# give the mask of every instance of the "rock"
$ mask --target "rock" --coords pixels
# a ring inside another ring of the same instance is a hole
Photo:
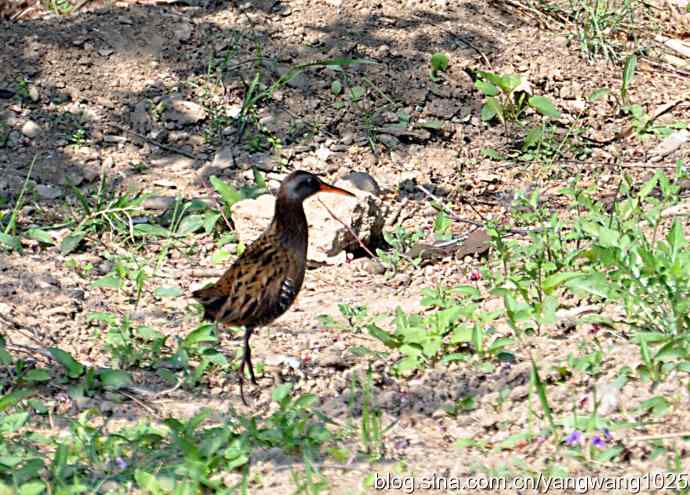
[[[152,121],[148,112],[149,108],[149,101],[143,100],[138,103],[130,114],[130,121],[135,130],[140,133],[148,133],[152,127]]]
[[[668,155],[672,153],[687,143],[690,137],[690,133],[686,130],[681,130],[673,133],[666,138],[653,149],[650,153],[650,161],[654,162],[659,161]]]
[[[40,95],[38,89],[35,85],[29,85],[28,88],[28,95],[32,102],[38,102],[40,99]]]
[[[209,165],[202,167],[198,173],[203,177],[207,177],[221,171],[232,168],[234,164],[233,155],[233,146],[229,145],[221,148],[216,152],[212,161]]]
[[[251,164],[260,170],[266,172],[273,172],[276,167],[276,163],[271,154],[267,153],[258,153],[250,156],[250,160]]]
[[[40,184],[35,187],[36,192],[42,199],[46,199],[50,200],[55,199],[61,197],[63,193],[61,189],[55,186],[46,184]]]
[[[173,35],[178,42],[183,42],[187,41],[191,38],[193,31],[193,25],[186,22],[180,22],[174,27]]]
[[[332,151],[322,145],[317,149],[315,155],[316,153],[317,158],[324,162],[328,160],[328,158],[332,155]]]
[[[172,122],[178,125],[185,125],[194,124],[206,118],[206,111],[202,106],[194,102],[175,97],[169,97],[163,99],[166,109],[163,115],[164,119]]]
[[[142,208],[146,210],[165,210],[174,204],[175,198],[171,196],[152,196],[145,199],[142,204]]]
[[[392,149],[396,148],[400,146],[400,141],[395,137],[391,135],[387,134],[380,134],[376,138],[387,148]]]
[[[377,196],[381,195],[381,188],[375,179],[369,174],[365,172],[351,172],[342,178],[339,182],[341,182],[343,187],[349,190],[353,188],[373,194]]]
[[[41,129],[39,125],[35,122],[31,120],[27,120],[24,124],[21,129],[22,134],[27,137],[33,139],[37,137],[41,134]]]
[[[351,191],[358,197],[345,197],[341,195],[322,193],[305,201],[305,211],[310,227],[308,254],[308,261],[323,262],[330,264],[343,264],[346,260],[345,252],[357,250],[360,246],[343,225],[332,217],[320,202],[321,201],[343,222],[349,225],[352,229],[365,244],[374,244],[380,242],[388,208],[383,202],[372,194],[355,189]],[[239,239],[245,242],[252,242],[268,225],[272,219],[275,201],[274,196],[266,194],[255,199],[241,200],[232,206],[232,215]],[[339,182],[337,185],[348,186]]]

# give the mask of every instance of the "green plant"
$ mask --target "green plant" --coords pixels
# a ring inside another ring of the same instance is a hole
[[[555,119],[560,118],[560,113],[553,103],[547,98],[542,96],[529,96],[525,91],[519,90],[523,83],[522,76],[515,74],[502,75],[485,71],[476,71],[475,87],[485,95],[486,99],[481,111],[481,117],[483,121],[490,121],[496,118],[505,126],[512,121],[518,121],[526,108],[530,107],[543,116]]]
[[[583,57],[591,63],[598,58],[603,58],[612,62],[620,61],[625,45],[622,41],[635,36],[634,30],[627,29],[627,26],[634,26],[636,9],[638,4],[637,0],[624,0],[620,1],[608,0],[570,0],[570,13],[576,32],[571,36],[577,39]]]
[[[411,258],[406,255],[407,251],[417,243],[421,239],[424,237],[424,233],[420,231],[409,231],[400,225],[397,225],[393,231],[384,231],[384,239],[391,249],[387,250],[379,248],[376,250],[376,254],[382,262],[390,267],[395,271],[398,270],[402,261],[406,260],[414,266],[418,266],[420,260]]]
[[[449,292],[445,289],[425,290],[422,303],[434,309],[425,315],[409,314],[398,308],[393,321],[395,332],[388,332],[373,323],[368,326],[369,333],[387,346],[400,352],[402,356],[394,365],[395,372],[408,373],[420,368],[433,365],[438,362],[469,361],[472,355],[479,356],[480,362],[489,357],[495,357],[499,359],[512,359],[512,355],[504,349],[512,342],[511,338],[498,336],[489,325],[503,312],[499,310],[490,312],[483,311],[480,303],[481,297],[477,288],[470,286],[460,286]]]
[[[430,78],[434,81],[438,81],[438,74],[445,71],[449,65],[449,58],[446,54],[441,52],[437,52],[432,55],[431,60],[431,65]]]
[[[78,129],[68,136],[68,142],[76,148],[83,146],[86,142],[87,138],[87,130],[82,127],[78,128]]]

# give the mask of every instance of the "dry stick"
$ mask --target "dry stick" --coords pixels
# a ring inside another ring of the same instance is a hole
[[[632,441],[645,441],[650,440],[665,439],[685,437],[690,437],[690,431],[685,431],[683,432],[679,432],[662,434],[654,435],[644,435],[633,437],[631,437],[627,440]]]
[[[478,228],[484,227],[484,224],[470,220],[465,219],[456,214],[452,209],[445,205],[441,199],[432,193],[423,186],[418,184],[416,187],[420,190],[426,195],[430,198],[438,203],[451,217],[457,221],[468,224],[474,226]]]
[[[111,122],[107,124],[123,132],[128,133],[146,141],[162,149],[193,159],[199,159],[191,153],[185,151],[159,142],[148,137],[142,134],[136,132],[123,126]]]
[[[385,270],[386,268],[385,266],[375,254],[365,245],[359,237],[352,229],[352,228],[336,216],[325,204],[321,199],[322,198],[317,198],[321,205],[324,207],[331,217],[337,221],[346,228],[349,232],[357,241],[360,246],[379,266]]]

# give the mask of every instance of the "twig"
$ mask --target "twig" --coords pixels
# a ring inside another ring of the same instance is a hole
[[[442,200],[428,190],[422,185],[416,185],[417,189],[421,190],[427,196],[438,203],[440,207],[450,215],[454,219],[460,222],[475,226],[476,227],[484,227],[484,224],[470,220],[465,219],[456,214],[454,211],[444,204]]]
[[[146,410],[153,415],[160,416],[160,410],[148,405],[137,398],[133,395],[120,390],[119,393],[128,398],[142,407]]]
[[[172,387],[157,392],[153,392],[140,387],[130,385],[123,388],[133,393],[147,398],[148,399],[154,399],[166,395],[170,394],[177,390],[182,384],[182,380],[178,378],[176,384]]]
[[[325,204],[321,199],[322,198],[317,198],[321,205],[324,207],[331,217],[344,226],[358,243],[363,250],[382,268],[383,268],[385,271],[386,267],[380,260],[362,241],[359,237],[352,229],[352,228],[336,216]]]
[[[115,123],[111,122],[107,124],[118,129],[123,132],[128,133],[146,141],[162,149],[163,149],[195,160],[199,158],[190,153],[178,148],[161,143],[146,136],[130,129]]]
[[[686,437],[690,437],[690,431],[682,431],[684,432],[667,433],[663,434],[651,435],[642,435],[628,438],[629,441],[645,441],[650,440],[665,439]]]

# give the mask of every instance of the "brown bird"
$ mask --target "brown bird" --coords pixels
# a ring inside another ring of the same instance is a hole
[[[313,174],[303,171],[294,171],[283,180],[278,192],[273,219],[269,226],[213,285],[196,291],[191,294],[204,306],[204,318],[224,323],[230,326],[245,326],[243,355],[240,367],[240,391],[243,404],[247,404],[243,393],[244,367],[248,365],[252,383],[258,386],[253,369],[249,340],[255,328],[268,324],[286,312],[295,300],[301,288],[305,273],[308,238],[308,226],[302,202],[317,192],[331,192],[351,196],[355,195],[345,190],[325,183]]]

